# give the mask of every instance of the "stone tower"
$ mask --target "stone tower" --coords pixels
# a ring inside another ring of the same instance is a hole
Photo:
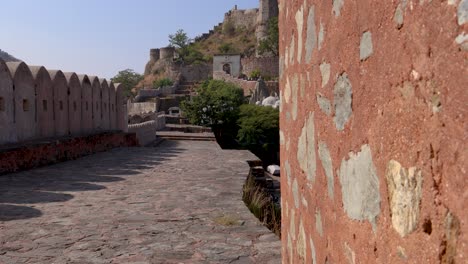
[[[257,44],[261,40],[266,38],[268,34],[268,20],[273,17],[277,17],[279,13],[278,0],[260,0],[259,9],[259,13],[257,19],[257,26],[256,30]]]

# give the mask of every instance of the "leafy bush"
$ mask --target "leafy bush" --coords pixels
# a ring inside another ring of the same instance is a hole
[[[204,82],[197,90],[198,96],[194,97],[192,101],[187,101],[182,104],[182,109],[189,120],[194,124],[198,125],[209,126],[213,128],[218,127],[222,127],[228,125],[236,124],[240,105],[244,104],[244,99],[243,90],[235,85],[218,80],[210,80]]]
[[[240,144],[244,146],[257,146],[267,150],[273,151],[279,149],[279,110],[269,107],[268,107],[247,104],[240,107],[239,118],[237,122],[240,128],[237,135],[237,138]]]
[[[257,70],[252,71],[250,75],[250,78],[255,79],[256,79],[260,78],[261,74],[260,70],[256,69]]]
[[[171,86],[173,85],[173,81],[171,79],[167,78],[162,78],[164,79],[155,80],[153,83],[153,88],[158,88],[162,87]]]
[[[133,95],[131,91],[139,82],[143,80],[143,76],[142,75],[135,72],[131,69],[125,69],[127,70],[119,71],[118,73],[115,77],[111,78],[111,81],[115,83],[119,83],[123,85],[124,95],[127,97],[132,97]]]
[[[218,50],[221,54],[236,53],[236,49],[233,47],[232,43],[224,43],[219,46]]]
[[[223,24],[223,34],[230,36],[233,36],[235,34],[236,30],[236,28],[234,24],[230,19]]]
[[[268,33],[267,37],[263,40],[260,41],[258,49],[259,54],[262,55],[266,53],[270,53],[275,56],[278,56],[279,52],[279,36],[278,21],[278,17],[274,17],[269,19],[268,24]]]
[[[281,208],[276,205],[271,197],[264,188],[255,182],[254,175],[250,174],[247,179],[243,187],[243,200],[246,205],[249,209],[265,226],[271,230],[277,235],[281,238]]]

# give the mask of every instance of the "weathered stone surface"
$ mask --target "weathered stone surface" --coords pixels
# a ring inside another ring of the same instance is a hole
[[[335,16],[335,17],[339,17],[341,13],[341,10],[344,4],[344,0],[333,0],[333,12]]]
[[[293,120],[295,120],[297,119],[298,107],[298,98],[299,84],[299,75],[295,75],[292,80],[292,84],[291,86],[292,92],[291,96],[292,102],[292,107],[291,111]]]
[[[314,183],[316,174],[316,163],[315,140],[315,135],[314,114],[312,111],[308,116],[302,129],[301,135],[298,142],[297,160],[298,160],[300,167],[305,174],[309,183]]]
[[[312,258],[312,263],[319,263],[317,262],[316,251],[313,239],[311,237],[310,239],[310,243]]]
[[[365,60],[371,56],[373,52],[372,33],[368,31],[362,34],[360,45],[360,59],[361,61]]]
[[[320,236],[323,237],[323,230],[322,219],[320,210],[317,210],[315,214],[315,217],[316,229]]]
[[[328,194],[331,199],[335,198],[334,197],[334,178],[332,161],[330,153],[328,148],[325,142],[321,141],[319,141],[318,147],[319,157],[321,161],[322,165],[323,169],[324,168],[327,179],[327,184]]]
[[[295,41],[295,36],[291,41],[289,47],[289,64],[292,65],[294,63],[296,47],[294,46],[296,46]]]
[[[448,264],[455,263],[455,259],[457,254],[457,244],[460,233],[460,220],[454,215],[450,212],[448,212],[445,218],[445,229],[444,240],[442,244],[444,248],[442,250],[441,259],[441,263]]]
[[[468,0],[461,0],[461,1],[458,6],[457,13],[458,21],[458,25],[460,25],[460,26],[468,22]]]
[[[397,28],[401,28],[403,26],[404,18],[404,12],[403,5],[401,2],[397,7],[395,11],[394,17],[393,19],[397,26]]]
[[[463,32],[456,37],[455,42],[461,46],[461,47],[464,51],[468,51],[468,34],[466,34]]]
[[[291,176],[292,178],[291,172],[291,168],[290,164],[288,160],[287,159],[284,163],[285,171],[287,179],[288,184],[291,188]]]
[[[298,185],[296,177],[293,181],[292,188],[293,195],[295,207],[297,209],[299,208],[300,202],[299,188]]]
[[[352,86],[349,79],[347,74],[343,72],[343,74],[339,76],[335,84],[334,89],[334,101],[335,115],[334,120],[336,128],[340,131],[344,130],[345,125],[349,120],[352,113]]]
[[[315,6],[312,5],[309,10],[308,18],[307,23],[307,29],[306,50],[306,62],[309,63],[311,62],[313,52],[317,45],[317,37],[315,19]]]
[[[414,167],[407,169],[403,168],[400,163],[392,159],[387,166],[386,175],[389,199],[393,228],[403,237],[407,235],[416,229],[418,224],[420,207],[419,209],[422,194],[422,188],[423,178],[421,174],[421,171]]]
[[[325,28],[323,24],[324,23],[320,23],[320,26],[318,38],[318,48],[319,50],[323,47],[322,46],[325,36]]]
[[[304,6],[302,5],[300,9],[297,12],[295,17],[296,21],[297,30],[298,34],[297,60],[298,63],[301,62],[303,49],[303,34],[304,14]]]
[[[324,62],[320,65],[320,69],[322,80],[322,88],[326,86],[328,83],[330,79],[331,67],[332,66],[328,63]]]
[[[242,187],[249,169],[246,160],[257,158],[246,151],[223,150],[214,142],[167,141],[155,148],[135,148],[119,149],[60,164],[0,178],[0,263],[234,263],[241,259],[246,261],[241,263],[281,263],[281,247],[279,239],[271,236],[271,232],[252,215],[242,201]],[[221,217],[232,221],[216,221]]]
[[[350,152],[348,160],[343,159],[339,170],[339,177],[341,185],[343,203],[345,211],[351,219],[363,221],[364,220],[369,220],[375,229],[376,221],[377,216],[380,214],[380,199],[379,181],[373,161],[371,150],[369,145],[363,145],[360,152],[356,153]]]
[[[306,241],[306,236],[304,228],[302,221],[301,221],[299,225],[298,237],[297,242],[297,246],[296,248],[297,252],[296,252],[299,257],[299,259],[303,261],[305,264],[307,252]]]
[[[331,106],[330,100],[329,100],[321,95],[322,94],[317,94],[317,104],[318,102],[319,107],[327,116],[331,116],[331,111],[332,113]]]
[[[351,248],[347,242],[345,242],[344,245],[344,251],[346,258],[348,262],[348,264],[355,264],[356,262],[356,257],[355,253]]]

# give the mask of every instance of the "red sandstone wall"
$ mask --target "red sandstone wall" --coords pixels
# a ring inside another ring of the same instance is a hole
[[[336,0],[332,1],[304,0],[280,0],[281,108],[282,220],[283,263],[466,263],[468,251],[467,222],[467,126],[468,78],[467,63],[468,1],[406,1]]]
[[[67,138],[46,142],[32,143],[27,145],[4,147],[0,150],[0,175],[51,164],[64,161],[76,159],[83,156],[89,155],[94,153],[106,151],[118,147],[124,147],[137,146],[138,144],[135,134],[115,133],[103,133],[83,137]]]

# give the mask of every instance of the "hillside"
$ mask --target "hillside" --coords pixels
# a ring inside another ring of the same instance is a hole
[[[240,27],[235,27],[229,23],[225,23],[220,26],[216,27],[213,33],[209,35],[206,39],[195,41],[192,45],[206,57],[212,59],[213,55],[227,53],[238,53],[248,57],[255,54],[256,44],[255,27],[250,28]]]
[[[0,59],[4,60],[6,62],[20,61],[20,60],[16,58],[4,51],[3,52],[0,48]]]

